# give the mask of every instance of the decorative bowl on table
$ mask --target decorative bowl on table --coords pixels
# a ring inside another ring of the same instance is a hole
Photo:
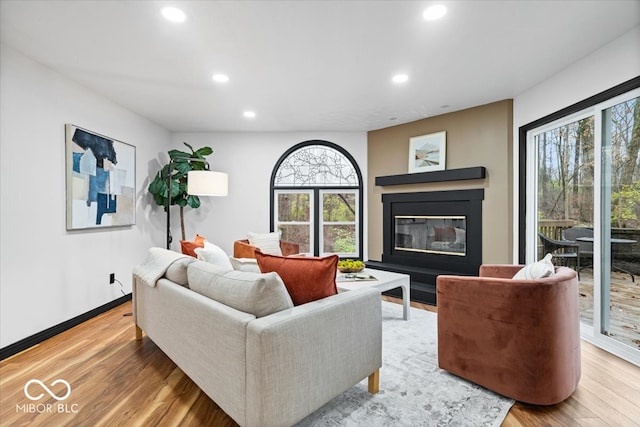
[[[340,260],[337,267],[340,272],[344,274],[354,274],[360,272],[364,269],[365,265],[362,261],[356,260],[351,260],[348,259],[344,260]]]

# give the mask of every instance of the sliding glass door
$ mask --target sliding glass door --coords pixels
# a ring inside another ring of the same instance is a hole
[[[636,283],[636,276],[639,272],[640,259],[634,249],[637,245],[640,235],[636,232],[640,227],[640,166],[638,162],[640,150],[640,97],[624,97],[621,103],[619,98],[603,106],[602,114],[601,181],[600,204],[601,222],[600,237],[602,257],[600,279],[602,284],[600,332],[616,341],[640,349],[640,283]]]
[[[527,193],[537,195],[527,201],[526,256],[528,262],[540,258],[550,251],[557,254],[556,264],[564,264],[579,271],[580,293],[580,313],[583,337],[629,360],[640,363],[640,285],[637,280],[640,270],[640,91],[636,89],[625,94],[530,130],[527,135]],[[559,249],[548,243],[555,240]]]
[[[535,259],[541,259],[550,249],[543,239],[574,242],[578,247],[568,247],[562,254],[556,251],[555,263],[579,269],[581,276],[581,320],[592,326],[594,313],[593,298],[594,294],[593,267],[593,243],[574,240],[571,234],[580,230],[582,235],[593,237],[594,219],[594,115],[590,112],[585,112],[550,124],[537,130],[532,136],[536,149],[537,165],[537,204],[534,208],[537,213],[537,224],[533,224],[538,244]]]

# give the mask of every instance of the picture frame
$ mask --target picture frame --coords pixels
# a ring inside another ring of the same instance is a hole
[[[117,227],[135,225],[135,216],[136,150],[134,146],[80,127],[72,124],[65,124],[66,211],[66,230]]]
[[[444,170],[446,163],[446,131],[439,132],[410,138],[409,150],[408,169],[408,173],[419,173],[433,171]]]

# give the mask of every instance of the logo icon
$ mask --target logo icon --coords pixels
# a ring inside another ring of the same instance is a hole
[[[67,389],[66,393],[62,396],[57,395],[41,381],[37,379],[31,379],[25,384],[24,389],[24,393],[26,397],[33,401],[41,399],[46,393],[41,393],[37,396],[33,396],[29,393],[28,389],[31,384],[37,384],[41,386],[50,396],[59,401],[67,399],[71,393],[71,388],[70,384],[66,381],[62,379],[58,379],[52,382],[49,386],[53,387],[57,384],[61,383],[65,385]]]

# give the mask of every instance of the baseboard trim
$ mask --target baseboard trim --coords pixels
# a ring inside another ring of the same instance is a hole
[[[0,349],[0,361],[19,353],[54,336],[80,324],[88,320],[114,308],[128,301],[132,300],[132,294],[130,293],[101,306],[54,326],[23,339]]]

